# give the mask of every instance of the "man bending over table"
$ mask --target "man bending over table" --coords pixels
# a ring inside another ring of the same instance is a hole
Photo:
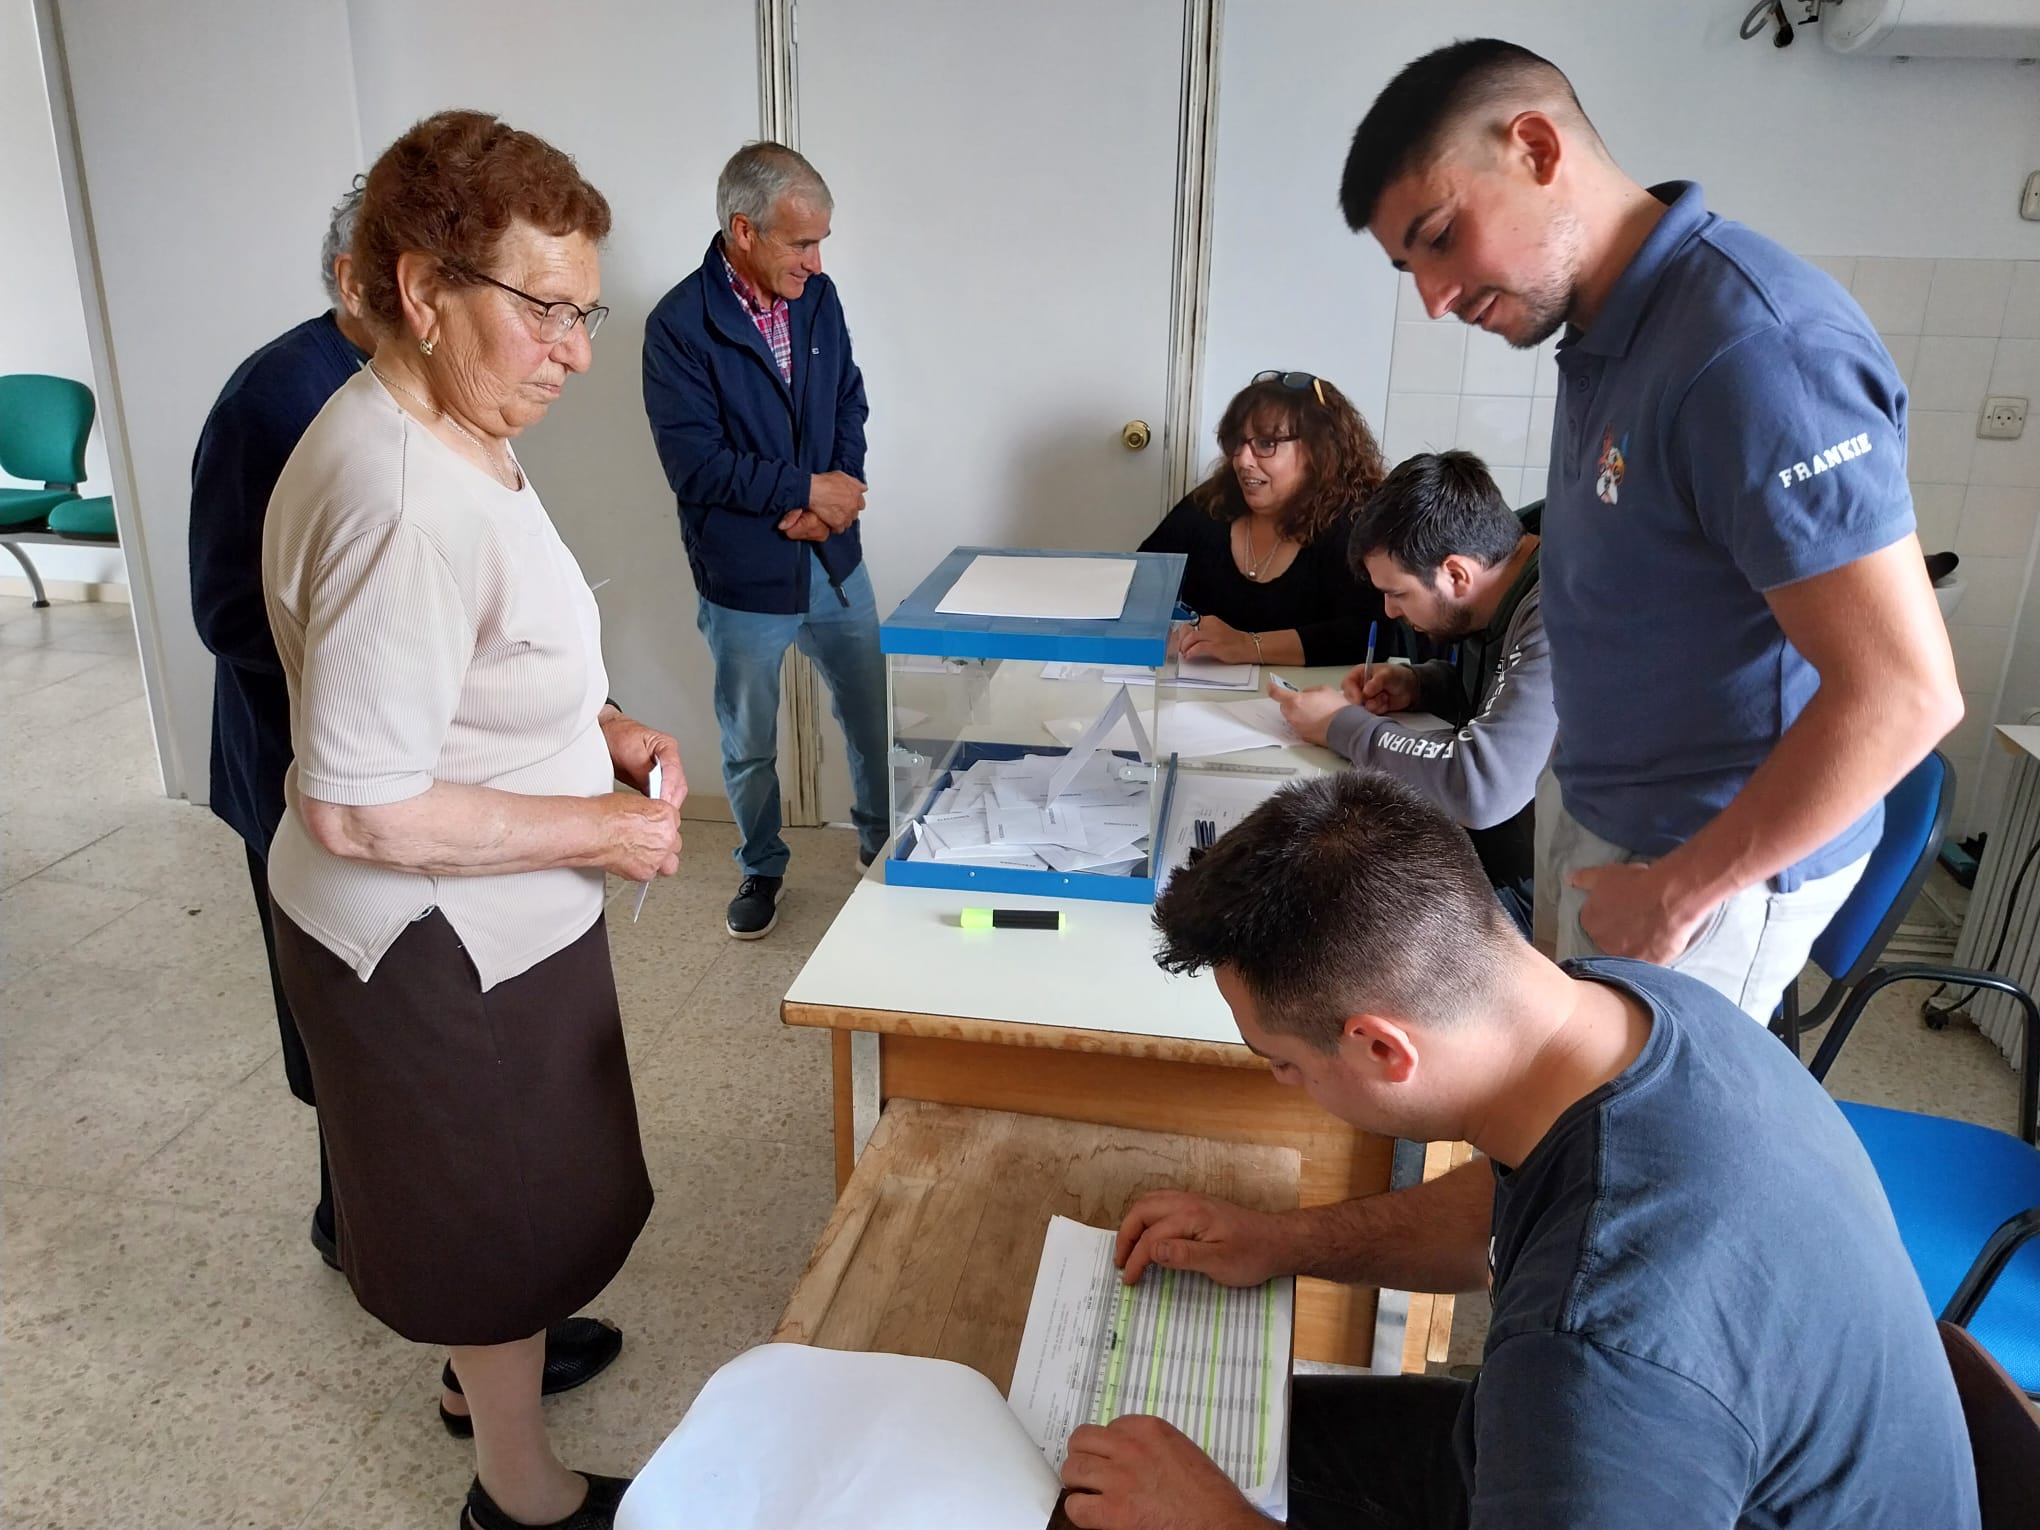
[[[1356,770],[1287,787],[1173,878],[1155,910],[1165,968],[1212,972],[1247,1045],[1323,1108],[1365,1131],[1424,1141],[1469,1140],[1486,1158],[1416,1188],[1274,1215],[1179,1191],[1145,1195],[1127,1213],[1117,1251],[1127,1281],[1155,1263],[1247,1287],[1284,1273],[1418,1291],[1490,1291],[1492,1318],[1479,1378],[1299,1376],[1291,1392],[1290,1525],[1300,1527],[1757,1527],[1974,1530],[1979,1518],[1970,1446],[1944,1350],[1871,1165],[1839,1110],[1801,1065],[1730,1001],[1693,978],[1625,958],[1549,963],[1511,929],[1463,832],[1416,792],[1378,773]],[[1215,1530],[1267,1524],[1190,1440],[1159,1418],[1131,1417],[1075,1431],[1064,1472],[1069,1519],[1087,1530]]]

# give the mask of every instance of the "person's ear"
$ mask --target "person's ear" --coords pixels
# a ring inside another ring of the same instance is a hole
[[[363,301],[360,283],[355,279],[353,261],[350,253],[343,251],[335,257],[333,272],[335,285],[339,293],[343,310],[352,318],[359,319],[363,316]]]
[[[437,341],[445,314],[446,292],[435,258],[422,252],[406,251],[397,258],[396,282],[404,326],[409,335],[423,347]]]
[[[757,240],[757,227],[747,215],[737,214],[730,220],[729,241],[739,253],[746,255],[750,253]]]
[[[1472,561],[1459,554],[1449,554],[1440,565],[1436,578],[1438,593],[1456,602],[1463,603],[1468,597],[1472,587],[1474,572]]]
[[[1505,129],[1507,140],[1504,145],[1504,159],[1525,169],[1538,186],[1550,186],[1556,178],[1565,150],[1563,135],[1557,123],[1543,111],[1530,110],[1518,114]]]
[[[1361,1063],[1380,1083],[1405,1084],[1413,1077],[1419,1062],[1419,1049],[1414,1032],[1401,1022],[1385,1016],[1363,1013],[1349,1016],[1344,1022],[1341,1035],[1342,1049]]]

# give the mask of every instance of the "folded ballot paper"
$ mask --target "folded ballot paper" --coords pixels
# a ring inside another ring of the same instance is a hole
[[[908,860],[1101,875],[1129,875],[1147,860],[1151,787],[1146,779],[1123,780],[1120,768],[1129,762],[1099,749],[1106,734],[1124,729],[1125,748],[1148,760],[1153,752],[1124,686],[1104,711],[1073,739],[1068,752],[976,760],[966,771],[954,772],[914,824]]]
[[[1048,1229],[1009,1400],[977,1371],[943,1360],[785,1344],[764,1344],[728,1363],[707,1382],[679,1425],[640,1471],[617,1511],[616,1530],[1043,1530],[1055,1506],[1068,1437],[1077,1425],[1142,1412],[1166,1417],[1208,1453],[1256,1507],[1279,1518],[1286,1516],[1288,1378],[1293,1324],[1293,1282],[1285,1278],[1242,1291],[1220,1287],[1205,1277],[1153,1268],[1133,1287],[1123,1287],[1111,1262],[1115,1233],[1056,1217]]]

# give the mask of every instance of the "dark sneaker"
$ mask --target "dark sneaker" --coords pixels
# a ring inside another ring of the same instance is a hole
[[[858,861],[861,868],[869,868],[877,858],[880,853],[878,849],[866,849],[860,848],[858,855]]]
[[[727,907],[726,924],[729,934],[738,939],[755,940],[768,935],[777,923],[777,906],[783,886],[784,878],[749,874],[743,879],[736,896]]]

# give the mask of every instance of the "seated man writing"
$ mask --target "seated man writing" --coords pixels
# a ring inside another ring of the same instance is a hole
[[[1381,592],[1386,612],[1442,644],[1457,643],[1456,657],[1414,665],[1357,665],[1338,687],[1271,691],[1297,735],[1409,782],[1467,829],[1490,883],[1522,933],[1530,931],[1535,857],[1534,802],[1540,774],[1550,758],[1556,726],[1549,649],[1544,636],[1538,589],[1538,539],[1511,510],[1477,456],[1455,451],[1410,457],[1392,472],[1356,520],[1348,548],[1354,571]],[[1417,732],[1384,714],[1428,711],[1456,726],[1452,734]]]
[[[1386,776],[1361,770],[1286,787],[1170,882],[1154,913],[1168,970],[1212,970],[1246,1043],[1326,1110],[1365,1130],[1423,1141],[1467,1139],[1487,1158],[1409,1190],[1274,1215],[1172,1191],[1136,1201],[1118,1234],[1125,1279],[1157,1263],[1244,1287],[1283,1273],[1441,1293],[1491,1289],[1492,1317],[1480,1378],[1297,1377],[1289,1438],[1291,1526],[1616,1527],[1974,1530],[1979,1517],[1970,1445],[1941,1340],[1870,1163],[1840,1112],[1801,1065],[1731,1002],[1692,978],[1631,960],[1595,958],[1555,967],[1508,928],[1464,836],[1437,808]],[[1083,1527],[1213,1530],[1266,1524],[1190,1440],[1159,1419],[1132,1416],[1074,1432],[1064,1473],[1069,1519]]]

